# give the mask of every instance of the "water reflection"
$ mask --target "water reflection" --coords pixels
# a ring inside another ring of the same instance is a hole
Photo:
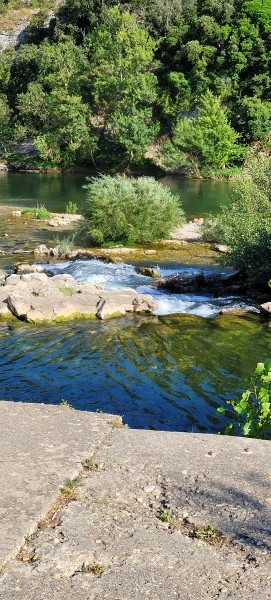
[[[258,316],[235,317],[227,315],[208,320],[190,315],[124,319],[102,323],[76,322],[68,325],[37,328],[21,324],[0,326],[0,382],[2,399],[58,404],[63,398],[79,409],[94,411],[99,410],[123,415],[124,421],[133,427],[151,429],[218,432],[224,424],[216,412],[216,407],[239,393],[246,377],[250,376],[257,360],[266,360],[270,351],[270,335],[265,324],[260,323]]]

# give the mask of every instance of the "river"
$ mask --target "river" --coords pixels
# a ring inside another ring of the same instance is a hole
[[[94,411],[99,410],[122,415],[125,423],[133,427],[165,430],[219,432],[225,424],[225,419],[217,414],[216,408],[240,394],[257,361],[270,357],[270,330],[268,324],[261,321],[258,314],[232,315],[218,315],[222,306],[244,306],[247,301],[241,298],[225,297],[221,299],[200,295],[175,295],[156,293],[158,308],[155,315],[148,317],[135,317],[116,319],[106,322],[88,322],[82,321],[48,327],[34,327],[21,323],[0,323],[0,374],[1,398],[8,400],[59,404],[63,399],[78,409]],[[68,201],[77,202],[79,209],[85,194],[80,187],[86,178],[81,175],[58,176],[9,174],[0,177],[0,203],[4,205],[23,206],[42,204],[52,210],[63,210]],[[112,290],[125,285],[149,293],[151,280],[138,274],[137,264],[108,265],[97,261],[77,261],[55,265],[56,272],[67,271],[81,281],[96,281]],[[218,211],[221,204],[225,204],[230,186],[220,182],[193,182],[171,177],[167,182],[180,195],[189,217]],[[182,268],[201,268],[200,264],[192,267],[176,262],[176,257],[173,265],[168,261],[158,264],[163,275]],[[206,269],[218,268],[205,265]]]
[[[39,205],[43,205],[49,210],[56,212],[65,212],[65,207],[69,201],[78,205],[79,213],[85,197],[85,191],[82,186],[86,183],[87,179],[86,175],[78,174],[67,174],[63,175],[53,174],[29,174],[0,172],[0,204],[27,207]],[[160,180],[165,184],[169,186],[180,198],[183,207],[188,218],[218,213],[222,205],[227,204],[231,184],[219,181],[212,181],[190,180],[179,177],[168,176]]]

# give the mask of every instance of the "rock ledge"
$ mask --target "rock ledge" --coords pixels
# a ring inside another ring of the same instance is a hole
[[[29,264],[24,271],[20,269],[20,274],[13,274],[5,277],[0,288],[0,318],[15,317],[30,323],[51,322],[59,322],[77,318],[104,319],[116,316],[123,316],[127,313],[150,313],[157,307],[150,295],[142,295],[131,289],[124,288],[116,291],[109,291],[98,285],[92,285],[78,282],[69,274],[50,276],[44,272],[38,271],[29,272]]]

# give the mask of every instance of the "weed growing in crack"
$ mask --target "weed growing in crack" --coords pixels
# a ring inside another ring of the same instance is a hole
[[[74,408],[67,400],[63,399],[61,399],[60,404],[59,402],[60,406],[65,406],[72,410],[74,410]]]
[[[67,501],[68,502],[73,500],[77,500],[81,499],[81,494],[79,490],[78,491],[78,486],[80,481],[79,477],[75,477],[77,478],[65,480],[66,481],[64,485],[61,489],[61,495],[64,496]]]
[[[92,458],[87,458],[82,464],[83,468],[86,470],[98,470],[98,465],[94,463]]]
[[[105,570],[105,566],[101,564],[97,563],[91,563],[89,564],[83,563],[81,570],[82,573],[91,574],[95,576],[96,577],[101,577]]]
[[[170,524],[173,518],[173,515],[171,510],[167,510],[160,514],[159,519],[164,523],[168,523]]]

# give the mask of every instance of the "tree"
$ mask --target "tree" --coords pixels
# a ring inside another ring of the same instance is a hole
[[[116,144],[120,147],[121,153],[126,158],[128,162],[141,160],[144,155],[146,147],[152,142],[159,129],[159,128],[153,121],[151,109],[143,109],[135,110],[125,114],[119,112],[115,112],[109,122],[112,140],[116,139]]]
[[[93,32],[87,40],[90,56],[90,75],[92,96],[96,113],[103,125],[100,135],[100,147],[103,153],[103,162],[105,161],[104,152],[112,159],[117,157],[118,163],[136,161],[143,157],[147,145],[152,142],[159,129],[156,124],[152,114],[152,107],[157,95],[157,79],[152,72],[155,43],[145,30],[137,25],[134,16],[127,12],[120,12],[118,7],[105,11],[103,21]]]
[[[250,155],[241,179],[235,185],[230,200],[229,206],[222,211],[218,224],[223,235],[223,240],[231,247],[231,252],[224,257],[224,262],[243,272],[249,285],[266,287],[271,278],[271,158],[263,153]]]
[[[150,105],[155,101],[157,93],[156,89],[157,81],[155,75],[152,73],[155,43],[145,30],[137,25],[134,17],[128,12],[121,13],[118,7],[106,11],[102,22],[86,40],[89,49],[92,87],[92,95],[96,108],[99,112],[104,111],[108,114],[133,108],[139,105]]]
[[[175,159],[178,160],[178,151],[186,157],[186,163],[196,170],[204,168],[215,169],[222,169],[232,161],[238,154],[238,148],[237,143],[238,135],[233,129],[228,122],[225,109],[221,105],[220,99],[209,91],[202,97],[197,116],[189,118],[188,117],[180,119],[177,123],[173,138],[173,145],[175,149]]]
[[[83,212],[86,220],[85,227],[85,234],[90,241],[96,244],[102,244],[109,241],[120,242],[143,242],[147,243],[167,237],[174,226],[183,221],[183,213],[177,198],[169,189],[152,178],[147,177],[135,178],[128,178],[119,175],[114,177],[106,176],[92,178],[87,186],[87,196]]]
[[[78,96],[71,96],[64,90],[54,90],[46,97],[46,111],[47,115],[46,122],[42,134],[35,137],[35,145],[41,157],[52,162],[52,164],[57,164],[65,166],[69,166],[77,160],[81,160],[90,156],[96,146],[96,138],[91,133],[89,122],[89,109],[87,105],[83,104],[82,99]]]
[[[12,134],[13,134],[12,130],[11,119],[11,111],[8,105],[7,98],[4,94],[0,94],[0,154],[6,152],[12,139]]]
[[[246,129],[247,131],[244,137],[249,142],[260,140],[266,140],[271,134],[271,102],[269,101],[262,100],[256,96],[250,97],[245,96],[240,102],[240,110],[238,116],[238,125],[242,130]]]

